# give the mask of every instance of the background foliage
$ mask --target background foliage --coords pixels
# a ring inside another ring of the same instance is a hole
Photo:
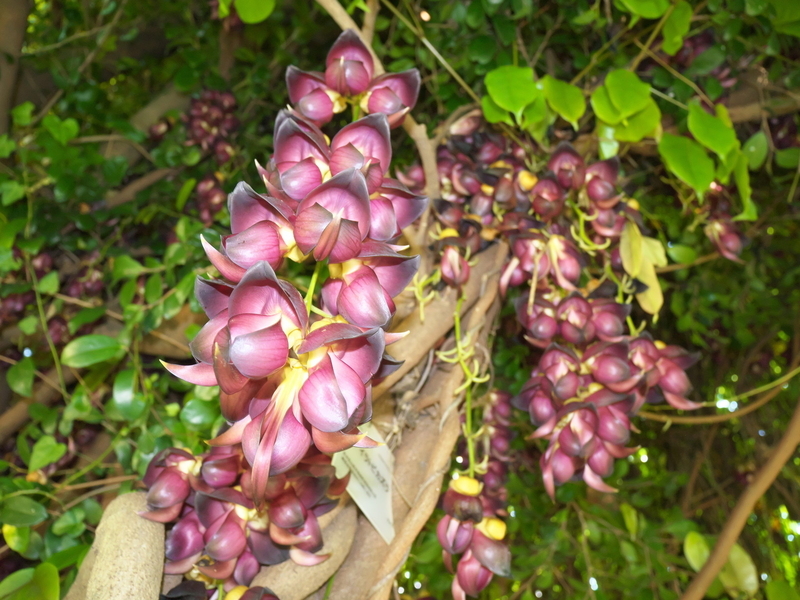
[[[800,384],[789,378],[776,398],[752,414],[735,414],[749,401],[736,395],[782,377],[800,365],[797,195],[800,149],[796,126],[800,83],[800,4],[775,0],[614,0],[549,2],[534,0],[405,1],[378,14],[374,47],[390,71],[419,67],[424,89],[414,115],[435,136],[437,124],[478,99],[488,119],[547,148],[563,138],[598,156],[621,155],[625,189],[653,224],[673,263],[660,274],[666,305],[652,330],[659,338],[703,353],[693,370],[694,398],[731,419],[691,425],[655,419],[638,421],[640,449],[609,478],[620,494],[606,497],[574,482],[560,487],[554,504],[541,486],[537,446],[525,441],[527,417],[519,415],[512,474],[508,484],[513,580],[495,579],[485,598],[677,598],[756,467],[778,441],[800,391]],[[200,322],[192,293],[194,276],[207,270],[199,235],[215,240],[228,223],[216,189],[228,193],[239,180],[256,181],[254,162],[270,155],[273,118],[288,101],[281,81],[287,64],[314,69],[340,30],[316,4],[303,2],[36,0],[28,18],[19,79],[8,132],[0,135],[0,345],[8,388],[1,393],[0,515],[5,543],[0,555],[0,597],[58,597],[70,584],[109,496],[131,489],[155,452],[173,445],[197,450],[223,423],[213,392],[169,377],[157,359],[182,356]],[[722,578],[714,594],[791,599],[800,565],[800,458],[793,458],[750,518],[733,571],[738,575],[752,568],[756,582]],[[397,584],[401,597],[447,597],[450,583],[432,527],[419,539]],[[231,146],[224,156],[204,146],[182,116],[205,89],[233,92],[237,125],[221,138]],[[496,381],[518,391],[534,363],[509,314],[499,327],[494,362]],[[739,263],[720,258],[702,230],[713,211],[737,216],[748,241]],[[399,135],[398,164],[416,160],[412,142]],[[537,73],[539,85],[508,85],[527,68]],[[347,8],[360,20],[367,6],[357,0]]]

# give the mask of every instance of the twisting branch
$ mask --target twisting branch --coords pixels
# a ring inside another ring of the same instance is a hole
[[[374,37],[376,22],[380,7],[380,3],[379,0],[367,0],[368,11],[364,17],[362,29],[362,37],[369,47],[370,46]]]
[[[683,595],[682,600],[701,600],[708,588],[727,561],[731,548],[738,538],[755,504],[769,488],[777,477],[785,463],[791,458],[800,441],[800,399],[784,434],[772,455],[759,471],[741,496],[725,524],[714,548],[705,564]]]

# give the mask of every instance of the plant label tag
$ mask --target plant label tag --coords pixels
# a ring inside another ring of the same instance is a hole
[[[336,470],[336,476],[340,478],[350,472],[350,480],[347,487],[348,492],[355,502],[387,544],[391,543],[395,535],[392,506],[392,485],[394,462],[394,457],[388,446],[383,445],[373,448],[353,448],[334,454],[332,463]],[[360,427],[361,431],[377,442],[385,444],[381,434],[372,424],[368,423]]]

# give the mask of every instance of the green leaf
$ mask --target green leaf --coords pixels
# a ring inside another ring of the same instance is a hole
[[[643,259],[651,263],[656,267],[663,267],[667,265],[667,259],[663,244],[658,239],[649,237],[642,237],[642,251]]]
[[[520,121],[520,126],[529,131],[536,137],[541,129],[547,127],[555,117],[548,108],[547,103],[543,95],[538,97],[523,109]]]
[[[586,108],[586,103],[581,89],[575,86],[546,75],[543,79],[544,96],[552,109],[563,118],[572,124],[576,130],[578,127],[578,120],[584,115]]]
[[[55,270],[48,273],[38,281],[37,289],[41,294],[48,295],[55,295],[59,290],[60,284],[58,271]]]
[[[620,254],[624,270],[632,277],[637,277],[640,271],[642,262],[643,246],[642,235],[637,224],[629,219],[625,224],[620,240]]]
[[[182,211],[191,193],[196,186],[197,180],[193,178],[190,178],[183,184],[176,198],[176,211]]]
[[[113,279],[116,280],[137,277],[145,270],[145,267],[140,263],[128,255],[121,255],[114,258],[114,262],[112,272]]]
[[[44,562],[36,567],[32,580],[28,585],[31,589],[26,598],[32,600],[59,600],[60,596],[60,582],[59,573],[56,567],[52,564],[48,562]]]
[[[684,554],[689,564],[695,571],[699,571],[708,559],[710,552],[709,547],[703,535],[697,532],[693,531],[687,534],[684,540]]]
[[[733,149],[738,147],[739,143],[733,128],[724,123],[722,119],[708,114],[696,101],[689,105],[688,128],[696,140],[715,153],[724,160]]]
[[[615,125],[619,123],[623,117],[612,102],[607,89],[605,86],[600,86],[590,95],[590,102],[594,112],[599,120],[610,125]]]
[[[775,163],[782,168],[792,169],[796,169],[800,160],[800,148],[789,148],[782,150],[777,150],[775,153]]]
[[[681,180],[694,189],[700,200],[713,181],[715,172],[713,161],[698,143],[685,137],[668,134],[664,134],[658,145],[659,152],[668,168]]]
[[[239,16],[244,23],[249,24],[259,23],[268,18],[275,8],[275,0],[234,0],[234,5]]]
[[[682,264],[691,264],[697,257],[697,251],[693,248],[689,246],[678,244],[667,247],[667,254],[674,262]]]
[[[662,308],[664,300],[663,295],[653,263],[643,258],[641,262],[641,267],[637,276],[638,280],[648,286],[645,291],[636,294],[637,301],[642,309],[646,312],[653,315],[657,314]]]
[[[195,398],[188,401],[184,406],[180,415],[180,420],[190,429],[197,431],[205,429],[211,426],[220,414],[219,403],[214,401],[206,401]]]
[[[45,435],[38,440],[34,445],[28,467],[30,472],[34,472],[59,460],[66,452],[67,448],[65,444],[57,442],[53,436]]]
[[[0,135],[0,159],[6,158],[10,156],[16,148],[16,144],[15,141],[9,138],[8,134]]]
[[[35,369],[33,360],[29,357],[25,357],[8,369],[6,376],[9,387],[18,394],[24,397],[28,397],[32,396],[34,375]]]
[[[491,62],[497,50],[497,42],[495,38],[486,35],[477,37],[470,42],[467,48],[467,56],[473,61],[479,64],[485,65]]]
[[[90,545],[86,544],[80,544],[57,552],[48,557],[46,562],[53,564],[58,570],[62,570],[71,566],[79,562],[86,554],[90,548]]]
[[[687,78],[692,79],[698,76],[707,75],[726,61],[727,57],[727,53],[718,44],[709,48],[694,59],[691,65],[684,73]]]
[[[756,204],[752,201],[752,192],[748,167],[748,158],[740,151],[733,171],[735,180],[739,194],[742,200],[743,212],[733,218],[734,221],[744,220],[753,221],[758,217]]]
[[[638,511],[629,504],[623,501],[619,507],[621,513],[627,529],[632,539],[636,539],[638,531]]]
[[[82,326],[94,322],[105,315],[106,308],[102,306],[100,307],[90,308],[86,308],[77,313],[68,323],[69,332],[74,335]]]
[[[596,132],[599,144],[599,154],[601,159],[604,160],[616,156],[619,150],[619,145],[614,136],[615,131],[614,127],[598,120],[597,125]]]
[[[19,321],[17,325],[22,332],[26,335],[33,335],[37,331],[39,323],[38,316],[30,315],[24,318]]]
[[[6,181],[0,184],[0,197],[2,197],[2,206],[8,206],[25,197],[26,189],[23,185],[15,181]]]
[[[492,123],[507,123],[513,127],[514,123],[510,116],[509,112],[498,106],[490,96],[486,95],[481,98],[482,109],[487,122]]]
[[[620,141],[627,142],[637,142],[648,136],[656,137],[656,133],[659,129],[661,117],[661,112],[654,100],[650,99],[643,110],[617,124],[614,129],[615,138]]]
[[[11,112],[13,123],[18,126],[27,126],[33,121],[33,111],[35,106],[31,101],[27,101],[13,108]]]
[[[774,10],[775,15],[772,21],[773,28],[778,32],[800,37],[800,5],[794,2],[783,0],[770,0]]]
[[[79,368],[90,366],[117,357],[120,353],[122,348],[118,341],[108,336],[93,334],[77,338],[68,343],[63,350],[61,358],[63,363],[68,367]]]
[[[145,287],[145,301],[149,304],[154,304],[161,298],[163,282],[162,277],[160,273],[155,273],[148,278]]]
[[[84,521],[85,517],[84,511],[79,507],[76,507],[66,512],[53,522],[50,530],[57,536],[64,536],[74,538],[82,534],[86,528]]]
[[[533,81],[533,72],[532,68],[517,67],[508,65],[500,67],[489,72],[485,77],[485,83],[488,93],[498,106],[517,115],[521,114],[522,110],[538,96],[543,93]]]
[[[672,12],[666,20],[663,29],[663,35],[662,50],[672,57],[682,46],[684,37],[689,30],[691,19],[693,12],[690,4],[684,0],[679,0],[675,5]]]
[[[79,131],[79,126],[77,121],[73,117],[62,121],[59,117],[51,113],[43,117],[42,124],[47,131],[63,146],[78,135]]]
[[[135,390],[136,378],[136,372],[130,368],[122,371],[116,376],[113,386],[113,402],[115,407],[124,418],[129,421],[135,421],[144,413],[147,408],[147,404],[141,394],[137,394]]]
[[[17,527],[3,523],[2,528],[3,538],[10,549],[21,554],[25,554],[29,547],[31,536],[31,531],[30,527]]]
[[[666,11],[669,6],[668,0],[621,0],[622,4],[633,14],[648,19],[656,19],[662,16]]]
[[[759,580],[757,570],[752,559],[746,551],[736,542],[731,548],[728,560],[719,574],[720,580],[728,592],[735,596],[739,592],[744,592],[748,597],[753,595],[759,590]]]
[[[775,580],[770,582],[766,585],[765,590],[767,600],[800,600],[800,595],[785,581],[779,581]]]
[[[0,522],[18,527],[33,526],[43,521],[49,516],[44,506],[27,496],[13,496],[15,497],[5,498],[0,504]]]
[[[764,163],[767,157],[768,149],[767,137],[763,130],[759,130],[748,139],[744,144],[742,150],[748,161],[748,166],[750,170],[758,170]]]
[[[611,102],[623,119],[644,109],[651,98],[649,85],[641,81],[637,75],[624,69],[619,69],[608,73],[604,84]]]
[[[25,586],[33,579],[35,568],[27,568],[16,571],[4,579],[0,583],[0,598],[4,599]]]

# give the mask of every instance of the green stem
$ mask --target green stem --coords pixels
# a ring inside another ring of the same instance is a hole
[[[313,299],[320,274],[324,262],[317,262],[314,269],[307,293],[305,297],[305,304],[310,316],[312,309]]]
[[[117,436],[113,439],[109,445],[97,458],[82,469],[67,478],[60,484],[56,490],[57,492],[79,478],[88,473],[102,463],[105,459],[113,450],[116,444],[122,436],[121,434],[117,434]]]
[[[474,478],[475,473],[475,442],[473,433],[472,388],[471,384],[465,388],[465,437],[467,444],[469,465],[468,466],[468,476]],[[461,318],[460,314],[465,298],[463,293],[458,300],[454,316],[454,334],[456,342],[456,349],[459,363],[464,373],[466,380],[469,381],[473,379],[474,375],[464,359],[463,346],[463,341],[461,327]]]
[[[781,377],[771,382],[743,393],[735,396],[728,400],[733,401],[737,401],[769,390],[775,387],[785,384],[800,372],[800,367],[798,367]]]

